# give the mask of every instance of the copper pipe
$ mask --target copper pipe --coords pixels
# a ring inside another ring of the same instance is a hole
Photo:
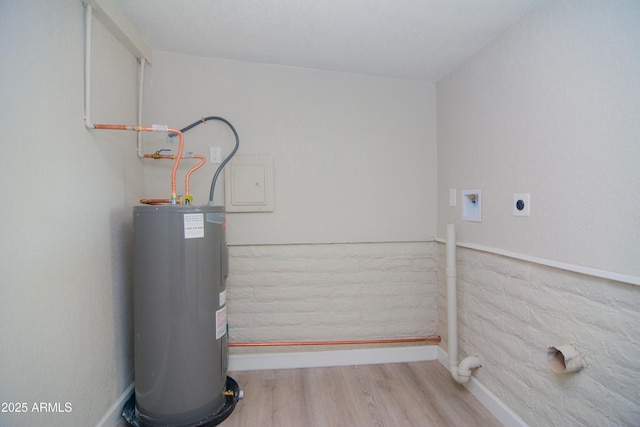
[[[177,134],[179,137],[179,145],[174,164],[172,171],[171,180],[172,189],[171,202],[172,204],[176,204],[176,175],[178,168],[182,155],[183,148],[184,142],[183,134],[178,130],[172,129],[168,129],[169,132]]]
[[[171,200],[169,199],[141,199],[140,202],[142,204],[156,205],[163,204],[167,204],[171,203]]]
[[[133,131],[137,130],[135,126],[127,125],[122,125],[102,124],[96,124],[94,125],[95,129],[116,130],[129,130]]]
[[[339,341],[315,341],[271,342],[238,343],[229,343],[228,347],[259,347],[282,346],[306,346],[329,345],[354,345],[377,344],[409,343],[428,342],[439,343],[442,337],[436,336],[434,337],[408,338],[394,339],[355,340]]]
[[[192,201],[192,197],[190,193],[190,177],[193,172],[198,169],[202,167],[206,162],[206,158],[201,155],[189,155],[181,158],[184,159],[193,158],[200,159],[199,163],[188,171],[185,177],[185,200]],[[144,154],[143,158],[164,159],[168,159],[175,160],[176,156],[174,155],[163,155],[158,151],[152,154]]]
[[[201,167],[206,163],[206,159],[204,156],[200,155],[193,155],[190,157],[200,159],[200,162],[195,166],[188,171],[185,178],[185,198],[190,197],[189,184],[190,176],[193,172]]]
[[[93,126],[95,129],[116,130],[126,130],[140,132],[142,131],[151,132],[161,131],[166,132],[179,135],[179,145],[178,152],[176,155],[174,165],[172,170],[171,179],[172,194],[171,195],[171,204],[176,204],[176,187],[175,178],[182,154],[184,142],[183,133],[179,130],[170,128],[163,126],[143,127],[139,125],[124,125],[102,124],[97,124]]]

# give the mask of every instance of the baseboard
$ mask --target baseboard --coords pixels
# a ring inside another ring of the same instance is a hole
[[[339,366],[410,362],[415,361],[436,360],[438,347],[434,345],[405,347],[370,349],[340,350],[290,353],[251,354],[229,355],[228,371],[242,371],[255,370]],[[116,427],[122,420],[122,409],[125,403],[131,396],[134,391],[133,382],[123,393],[96,425],[96,427]]]
[[[308,352],[229,355],[228,371],[240,371],[318,367],[341,366],[373,364],[396,363],[437,360],[448,369],[448,354],[439,346],[430,345],[406,347],[370,349],[341,350]],[[506,427],[529,427],[523,420],[473,376],[465,386],[474,396],[484,406]],[[96,425],[96,427],[113,427],[118,425],[121,421],[122,408],[134,391],[133,382],[123,393]]]
[[[513,411],[479,381],[475,377],[471,376],[470,380],[465,386],[480,403],[506,427],[528,427],[528,424],[523,420]],[[448,353],[438,345],[437,350],[437,360],[448,369]]]
[[[134,383],[131,383],[118,399],[96,425],[96,427],[114,427],[122,422],[122,410],[126,401],[130,398],[134,391]]]
[[[394,348],[390,347],[371,349],[335,350],[287,353],[247,354],[229,355],[228,371],[239,371],[320,367],[357,365],[410,362],[417,361],[436,360],[438,346],[432,345],[424,346],[398,347]]]

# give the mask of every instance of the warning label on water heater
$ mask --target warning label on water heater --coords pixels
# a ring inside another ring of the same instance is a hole
[[[199,238],[204,238],[204,213],[197,213],[195,214],[184,214],[184,239]]]
[[[227,328],[227,320],[226,305],[220,309],[216,311],[216,341],[222,337],[226,334]]]

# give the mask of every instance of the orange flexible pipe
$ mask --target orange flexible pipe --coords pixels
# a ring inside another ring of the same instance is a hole
[[[190,194],[189,185],[190,176],[193,172],[201,167],[206,163],[206,159],[204,156],[200,155],[193,155],[190,157],[200,159],[200,162],[195,166],[188,171],[185,178],[185,198],[191,196]]]
[[[144,127],[137,125],[124,125],[102,124],[95,124],[94,127],[96,129],[115,130],[144,131],[150,132],[159,131],[172,133],[179,135],[179,145],[178,152],[175,158],[174,166],[172,170],[171,181],[171,204],[176,204],[176,184],[175,179],[177,171],[182,155],[184,140],[182,132],[176,129],[169,128],[164,126]]]
[[[188,171],[185,178],[185,202],[187,201],[190,203],[192,199],[190,192],[190,177],[193,172],[203,166],[206,162],[206,158],[201,155],[190,155],[192,156],[183,157],[183,159],[194,158],[200,159],[199,163]],[[151,154],[144,154],[143,156],[144,158],[163,159],[168,159],[175,160],[176,155],[168,155],[160,154],[158,152]],[[159,204],[166,203],[161,199],[143,199],[140,203],[153,204]]]
[[[437,343],[441,342],[441,337],[438,336],[434,337],[409,338],[393,339],[356,340],[338,341],[319,341],[267,342],[243,343],[229,343],[228,347],[247,347],[284,346],[304,346],[327,345],[346,345],[379,344],[407,343],[428,342],[432,342]]]
[[[172,188],[171,201],[172,204],[176,204],[176,175],[178,168],[182,155],[183,148],[184,142],[183,134],[179,130],[173,129],[168,129],[168,131],[174,133],[178,134],[179,138],[179,146],[172,171],[171,178],[171,184]]]

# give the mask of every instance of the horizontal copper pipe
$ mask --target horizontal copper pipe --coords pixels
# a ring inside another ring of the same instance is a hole
[[[156,205],[163,204],[169,204],[171,203],[171,199],[141,199],[140,202],[142,204]]]
[[[242,343],[229,343],[228,347],[258,347],[281,346],[308,346],[331,345],[354,345],[377,344],[410,343],[428,342],[439,343],[442,339],[438,336],[433,337],[408,338],[394,339],[385,339],[363,340],[331,341],[302,341],[280,342],[264,342]]]

